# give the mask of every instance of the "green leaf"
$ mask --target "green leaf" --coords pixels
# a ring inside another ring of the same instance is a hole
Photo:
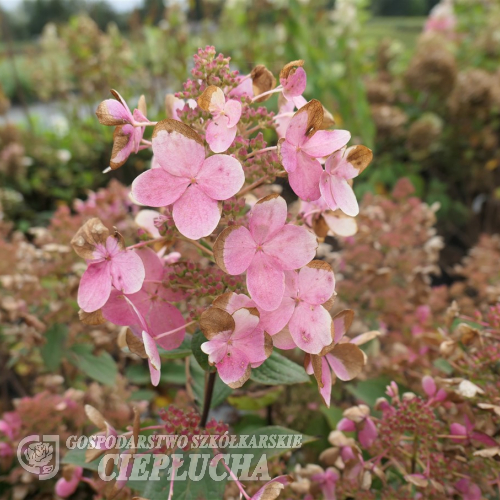
[[[434,360],[433,364],[435,367],[447,375],[451,375],[452,374],[454,370],[453,368],[447,360],[442,358],[441,358]]]
[[[370,406],[374,406],[378,397],[386,397],[385,391],[387,386],[391,383],[391,379],[387,377],[379,377],[374,379],[358,382],[354,384],[346,384],[345,387],[348,391],[358,399]]]
[[[196,398],[198,400],[200,407],[203,407],[205,387],[205,373],[192,356],[190,363],[191,376],[193,380],[193,384],[192,388]],[[211,404],[211,408],[214,408],[223,403],[233,390],[223,382],[217,373]]]
[[[184,481],[174,481],[174,489],[173,500],[194,500],[217,499],[223,498],[226,480],[214,481],[210,476],[208,472],[209,462],[213,455],[209,450],[204,450],[201,454],[209,455],[206,472],[199,481],[190,480],[189,473]],[[140,485],[138,481],[128,485],[140,491],[142,496],[150,500],[164,500],[168,497],[170,485],[169,477],[170,465],[160,476],[160,481],[142,481]],[[192,451],[182,453],[184,462],[180,469],[176,470],[176,475],[181,475],[188,471],[191,461],[190,455],[200,454],[201,453]],[[216,475],[223,475],[225,470],[222,464],[218,462]],[[199,474],[204,459],[200,458],[196,468]]]
[[[72,356],[69,357],[70,362],[91,378],[106,385],[114,385],[116,377],[118,372],[116,363],[109,353],[104,352],[97,356],[92,353],[92,346],[80,344],[72,346],[71,351]]]
[[[298,383],[310,382],[310,379],[303,367],[292,361],[274,351],[273,352],[270,357],[258,368],[252,369],[251,380],[266,385],[280,385],[285,384],[290,385]]]
[[[46,367],[49,371],[54,371],[58,370],[60,365],[64,348],[64,344],[67,334],[67,326],[60,324],[54,324],[46,331],[46,343],[41,349],[41,355]]]
[[[192,338],[191,345],[192,352],[196,360],[200,366],[203,370],[208,371],[212,369],[209,364],[208,359],[208,355],[204,353],[201,349],[201,345],[207,340],[200,330],[197,330],[194,334]]]
[[[329,408],[322,405],[320,409],[321,412],[325,417],[331,429],[335,430],[338,423],[342,418],[343,414],[343,410],[337,407],[333,406]]]
[[[240,395],[227,397],[229,404],[240,410],[255,411],[267,407],[276,401],[283,391],[283,386],[277,386],[262,390],[264,391],[251,392]]]
[[[85,455],[86,449],[82,449],[74,448],[76,449],[68,450],[62,460],[62,464],[69,464],[79,466],[85,469],[96,471],[98,470],[100,460],[98,459],[92,462],[88,463],[85,462]]]

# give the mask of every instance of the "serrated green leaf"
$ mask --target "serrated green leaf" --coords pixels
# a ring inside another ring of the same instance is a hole
[[[261,391],[227,397],[229,404],[240,410],[255,411],[267,407],[276,401],[283,391],[283,386],[277,386]]]
[[[266,385],[280,385],[284,384],[288,385],[300,383],[309,382],[310,378],[307,374],[303,367],[292,361],[274,351],[273,352],[270,357],[258,368],[252,369],[251,380]]]
[[[97,356],[92,353],[92,346],[80,344],[72,346],[68,360],[88,376],[93,379],[105,385],[114,385],[118,371],[116,363],[109,353],[104,352]]]

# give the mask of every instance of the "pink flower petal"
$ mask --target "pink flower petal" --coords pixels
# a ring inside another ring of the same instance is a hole
[[[332,320],[330,315],[323,306],[312,306],[306,303],[302,302],[296,307],[289,324],[289,329],[293,339],[299,348],[308,353],[313,354],[318,354],[325,347],[331,343],[331,332]]]
[[[249,365],[249,361],[245,353],[234,347],[232,349],[228,349],[228,351],[224,358],[216,364],[218,373],[222,381],[227,384],[234,384],[244,377]]]
[[[78,291],[78,304],[81,309],[86,312],[93,312],[104,306],[110,295],[111,291],[111,273],[109,260],[93,264],[90,264],[81,279]]]
[[[333,270],[328,270],[321,268],[316,268],[305,266],[299,272],[298,277],[299,297],[308,304],[315,305],[323,304],[333,295],[335,288],[335,279]]]
[[[298,67],[294,72],[289,74],[288,78],[284,78],[280,79],[280,82],[283,87],[283,95],[288,99],[298,96],[302,95],[306,88],[307,81],[306,72],[302,67]]]
[[[261,245],[275,236],[275,234],[283,228],[285,224],[287,215],[287,206],[285,201],[282,197],[274,195],[270,195],[258,201],[253,207],[249,216],[249,230],[256,244]]]
[[[214,92],[211,93],[210,98],[210,102],[208,108],[211,114],[218,114],[222,112],[224,108],[226,101],[224,93],[221,88],[217,87],[211,87],[214,88]]]
[[[145,278],[145,270],[144,265],[140,256],[132,250],[125,250],[112,257],[110,263],[110,272],[113,286],[119,290],[126,294],[132,294],[138,292],[141,288]]]
[[[160,369],[156,369],[153,365],[149,359],[148,361],[148,365],[150,373],[151,384],[156,387],[159,383],[161,374]]]
[[[325,157],[340,149],[345,146],[350,139],[351,135],[348,131],[342,130],[326,131],[328,130],[319,130],[302,145],[302,150],[310,156],[317,158]]]
[[[159,371],[161,368],[161,362],[156,343],[152,337],[146,331],[142,331],[142,339],[144,344],[145,350],[149,360],[151,363],[152,367]]]
[[[245,181],[245,177],[241,163],[235,158],[227,155],[217,154],[206,159],[196,179],[199,187],[207,196],[216,200],[225,200],[236,194],[241,188]]]
[[[285,287],[284,282],[284,274],[275,259],[261,252],[257,252],[254,257],[247,271],[247,288],[252,298],[258,307],[266,311],[271,311],[277,308],[280,304],[282,300]]]
[[[298,154],[297,147],[285,140],[281,144],[279,147],[279,153],[281,157],[282,163],[285,170],[290,173],[295,171],[297,167],[297,156]]]
[[[133,119],[131,111],[123,100],[124,105],[119,101],[115,99],[108,99],[103,101],[99,107],[103,106],[106,111],[117,122],[113,124],[116,125],[127,123],[132,123]]]
[[[308,130],[308,112],[297,112],[292,118],[288,127],[285,135],[286,141],[295,146],[302,146],[307,139],[306,134]]]
[[[347,179],[351,179],[357,177],[360,171],[347,161],[346,162],[345,156],[348,150],[347,151],[343,151],[333,157],[328,158],[325,167],[331,174],[335,175],[340,178]]]
[[[156,160],[163,169],[174,176],[191,178],[196,177],[202,165],[205,158],[205,148],[195,140],[187,137],[176,131],[168,132],[165,130],[159,130],[153,138],[152,143],[153,152]]]
[[[366,418],[362,424],[362,429],[358,433],[358,439],[361,445],[365,448],[369,448],[373,443],[378,436],[378,432],[374,422],[370,418]]]
[[[235,328],[233,333],[231,339],[234,345],[239,345],[239,341],[245,337],[249,336],[256,328],[260,320],[258,315],[252,314],[247,308],[243,308],[234,312],[232,316],[235,322]]]
[[[336,210],[339,208],[333,194],[332,185],[332,180],[333,176],[326,171],[323,171],[320,177],[319,187],[321,195],[328,207],[332,210]]]
[[[237,349],[245,355],[252,367],[258,367],[266,360],[268,356],[265,349],[265,343],[264,330],[261,326],[257,324],[256,328],[250,331],[250,333],[243,337],[238,339],[234,339],[234,335],[232,336],[234,348]]]
[[[279,349],[286,350],[293,349],[297,347],[290,333],[289,329],[286,326],[284,329],[272,336],[273,345]]]
[[[327,213],[323,213],[322,215],[326,223],[333,234],[338,235],[343,237],[347,237],[352,236],[357,233],[358,228],[357,223],[355,219],[350,217],[338,217]]]
[[[297,156],[297,167],[295,171],[289,174],[289,183],[295,193],[302,199],[306,201],[313,201],[319,199],[321,195],[319,184],[323,170],[319,161],[309,156],[301,151]]]
[[[332,176],[331,181],[331,186],[332,194],[339,208],[347,215],[354,217],[359,214],[359,206],[356,197],[352,188],[346,180],[337,178],[336,176]]]
[[[323,386],[319,388],[320,395],[321,395],[326,405],[329,409],[331,400],[332,382],[332,375],[326,359],[323,356],[321,360],[322,366],[322,374],[321,379]]]
[[[265,331],[271,335],[274,335],[281,331],[287,325],[291,318],[296,304],[295,300],[285,295],[279,307],[273,311],[261,311],[261,315],[260,317],[261,323]]]
[[[173,204],[173,218],[179,232],[188,238],[196,240],[209,235],[216,229],[221,217],[218,202],[208,196],[199,188],[195,185],[191,185],[180,198]]]
[[[352,376],[342,360],[334,355],[334,350],[325,356],[332,370],[339,379],[343,381],[347,381],[352,380]]]
[[[151,335],[159,346],[168,351],[178,348],[182,343],[186,333],[184,328],[163,337],[162,333],[177,329],[185,324],[185,320],[179,310],[172,304],[160,300],[150,301],[150,309],[146,316],[147,322],[150,328]],[[155,339],[159,336],[162,338]]]
[[[169,205],[178,200],[186,190],[190,182],[188,178],[174,176],[160,168],[154,168],[142,173],[133,181],[132,188],[132,196],[140,203],[147,206],[156,207],[161,207]]]
[[[336,427],[336,429],[341,431],[344,432],[353,432],[356,430],[356,426],[354,422],[353,421],[346,418],[342,418],[338,423]]]
[[[228,124],[228,119],[226,116],[222,116],[216,120],[211,120],[206,129],[206,140],[209,145],[211,150],[216,153],[223,153],[230,147],[236,135],[237,130],[237,126],[229,127]]]
[[[155,224],[155,220],[161,215],[158,211],[147,209],[143,209],[138,212],[134,220],[134,221],[138,226],[146,231],[154,238],[159,238],[160,234],[159,230]]]
[[[232,127],[236,126],[240,119],[242,110],[241,103],[233,99],[230,99],[225,103],[224,110],[225,115],[228,117],[228,121],[227,126]]]
[[[248,229],[242,226],[238,227],[233,226],[228,228],[221,233],[224,238],[223,248],[222,263],[227,273],[233,275],[237,275],[245,272],[251,263],[256,251],[256,245]]]
[[[233,314],[237,310],[241,308],[246,308],[257,307],[253,300],[248,297],[247,295],[243,294],[232,293],[226,305],[225,309],[229,314]]]
[[[232,331],[225,331],[213,337],[210,341],[201,344],[201,350],[209,356],[209,362],[213,364],[217,364],[226,356],[228,348],[228,343],[232,334]]]
[[[282,270],[292,270],[297,269],[306,265],[314,258],[318,244],[314,234],[303,226],[296,226],[291,224],[287,224],[269,241],[264,244],[263,249],[266,254],[275,258],[280,263]]]
[[[108,300],[102,308],[102,312],[105,319],[119,326],[126,326],[139,325],[140,321],[136,313],[127,300],[125,300],[123,292],[113,289],[111,292]],[[149,307],[149,295],[143,290],[140,291],[127,297],[135,306],[143,317],[147,314]]]

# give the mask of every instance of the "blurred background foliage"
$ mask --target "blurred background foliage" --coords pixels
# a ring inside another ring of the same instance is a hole
[[[151,157],[147,152],[130,159],[126,167],[108,176],[99,174],[107,165],[112,144],[109,133],[92,115],[98,103],[109,96],[109,88],[118,88],[131,103],[144,93],[148,98],[148,118],[164,118],[164,95],[178,91],[191,66],[191,53],[208,43],[232,58],[233,67],[246,75],[255,64],[265,64],[275,75],[289,60],[304,59],[308,78],[306,97],[316,96],[335,116],[337,127],[350,129],[355,143],[363,143],[374,149],[375,161],[355,186],[359,195],[369,192],[388,194],[400,177],[409,176],[422,200],[440,203],[439,226],[448,243],[444,258],[456,261],[474,243],[481,232],[494,232],[500,226],[500,7],[495,0],[457,0],[455,7],[459,25],[453,38],[422,32],[426,16],[435,4],[435,0],[254,0],[214,0],[178,1],[146,0],[131,12],[116,12],[111,1],[24,0],[16,10],[1,11],[2,37],[0,55],[0,199],[4,212],[21,229],[46,224],[56,208],[107,184],[111,175],[127,185]]]

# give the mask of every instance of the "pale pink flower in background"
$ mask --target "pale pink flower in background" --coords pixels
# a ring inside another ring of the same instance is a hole
[[[325,166],[325,170],[321,175],[320,190],[322,196],[330,209],[333,210],[340,209],[347,215],[355,217],[359,212],[359,208],[357,200],[351,185],[349,181],[359,175],[369,164],[373,156],[371,150],[363,146],[354,146],[349,148],[338,151],[327,159]]]
[[[337,425],[337,429],[344,432],[358,432],[358,439],[361,445],[366,448],[370,447],[378,436],[378,432],[375,424],[370,415],[370,410],[368,406],[364,405],[359,405],[344,411],[344,418],[341,419]]]
[[[435,401],[442,401],[446,398],[447,394],[444,389],[438,389],[434,379],[430,376],[427,375],[422,378],[422,386],[425,392],[429,398]]]
[[[456,490],[462,495],[462,500],[481,500],[482,496],[481,490],[478,485],[474,483],[468,478],[463,478],[458,481],[455,485]]]
[[[351,137],[349,131],[339,130],[330,131],[317,129],[323,118],[323,107],[317,100],[312,100],[300,109],[292,118],[284,136],[278,143],[278,150],[284,169],[288,172],[290,185],[295,193],[302,199],[308,201],[317,200],[321,195],[319,184],[323,169],[318,159],[329,155],[346,145]]]
[[[180,233],[191,239],[198,239],[212,233],[218,225],[221,216],[218,204],[218,200],[225,200],[236,194],[242,186],[245,179],[242,167],[238,160],[228,155],[215,155],[205,158],[205,150],[202,139],[188,126],[168,118],[157,125],[153,134],[152,145],[156,161],[161,168],[153,168],[139,175],[132,184],[133,197],[140,203],[152,207],[159,207],[173,205],[173,219]]]
[[[55,492],[58,496],[63,498],[67,498],[73,494],[77,489],[81,479],[83,475],[83,468],[78,466],[74,466],[72,470],[72,474],[70,479],[68,480],[62,477],[56,482],[55,488]]]
[[[240,225],[229,226],[219,235],[214,246],[214,254],[217,264],[228,274],[237,275],[247,271],[247,289],[258,307],[266,311],[272,311],[280,305],[285,289],[285,278],[284,271],[297,269],[309,263],[314,257],[318,243],[315,236],[304,227],[286,224],[287,208],[285,200],[274,193],[262,199],[251,210],[249,216],[249,229]]]
[[[320,473],[314,474],[311,476],[311,480],[318,484],[321,489],[323,496],[324,500],[336,500],[336,484],[340,477],[336,469],[331,466],[324,471]]]
[[[424,32],[436,32],[450,35],[454,33],[457,23],[457,19],[455,15],[452,0],[440,0],[442,1],[433,7],[426,21],[424,28]]]

